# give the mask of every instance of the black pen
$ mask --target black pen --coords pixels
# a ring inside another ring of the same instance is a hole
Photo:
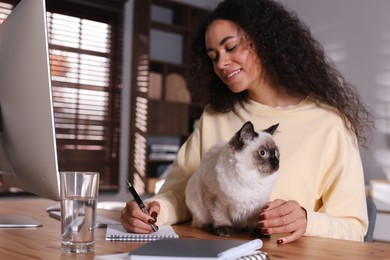
[[[127,179],[127,184],[129,192],[130,192],[141,210],[145,213],[150,216],[150,215],[145,206],[143,202],[138,194],[134,188],[128,180]],[[154,232],[158,231],[158,229],[157,225],[153,224],[151,224],[152,228]]]

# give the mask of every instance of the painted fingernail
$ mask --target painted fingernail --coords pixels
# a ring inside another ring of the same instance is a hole
[[[156,222],[157,216],[157,212],[153,211],[151,214],[151,216]]]
[[[264,222],[259,222],[258,225],[259,228],[264,228]]]
[[[152,219],[149,219],[148,222],[150,224],[155,224],[156,221]]]
[[[277,244],[283,244],[283,239],[278,239],[277,242]]]
[[[262,234],[267,235],[268,235],[268,229],[266,228],[262,228],[264,229],[261,229]]]
[[[263,208],[263,210],[265,210],[269,208],[268,204],[267,206],[266,204]]]

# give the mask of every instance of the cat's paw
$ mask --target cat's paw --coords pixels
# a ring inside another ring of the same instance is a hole
[[[230,226],[219,226],[214,228],[214,234],[218,236],[225,237],[230,237],[234,235],[235,233],[234,228]]]
[[[257,228],[256,228],[252,230],[251,235],[252,237],[264,239],[270,239],[270,235],[268,235],[262,234],[261,229]]]
[[[210,233],[214,233],[214,228],[212,224],[211,223],[207,223],[207,224],[202,225],[202,229]]]

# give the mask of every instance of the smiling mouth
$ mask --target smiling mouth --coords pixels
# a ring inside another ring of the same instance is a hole
[[[239,70],[235,70],[229,73],[230,74],[225,74],[224,77],[227,81],[228,80],[240,73],[242,69],[237,69]]]

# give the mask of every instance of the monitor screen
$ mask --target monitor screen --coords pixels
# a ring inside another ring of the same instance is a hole
[[[0,171],[3,171],[3,175],[10,171],[4,162],[8,161],[12,171],[15,176],[20,188],[39,196],[59,201],[59,181],[51,89],[50,69],[47,34],[45,0],[22,0],[15,8],[0,27],[0,142],[1,156],[6,157],[0,159]]]

